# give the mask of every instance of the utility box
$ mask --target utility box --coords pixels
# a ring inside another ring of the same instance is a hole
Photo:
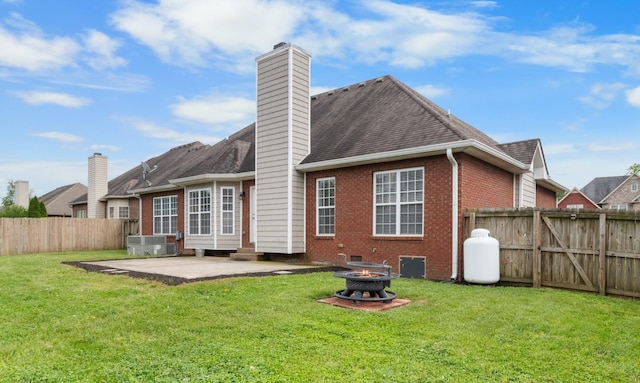
[[[426,275],[426,257],[420,257],[400,256],[400,275],[401,277],[421,279],[425,279]]]

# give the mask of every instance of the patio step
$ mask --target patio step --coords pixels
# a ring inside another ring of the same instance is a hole
[[[230,259],[244,261],[255,261],[263,259],[264,253],[260,252],[256,252],[253,248],[238,248],[235,253],[230,253]]]

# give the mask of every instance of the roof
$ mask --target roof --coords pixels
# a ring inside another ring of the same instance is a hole
[[[498,149],[497,143],[487,135],[460,120],[390,75],[355,84],[320,94],[311,98],[311,152],[302,162],[303,164],[391,151],[473,139],[495,149]]]
[[[595,208],[600,208],[600,206],[583,193],[581,191],[574,187],[573,189],[566,194],[558,201],[557,205],[560,207],[566,199],[569,199],[576,195],[580,196],[579,197],[579,198],[583,198],[585,202],[587,202],[593,206]]]
[[[630,177],[626,174],[625,176],[621,176],[599,177],[595,178],[582,188],[579,190],[584,194],[590,199],[596,203],[600,203],[615,189],[622,183]]]
[[[72,214],[72,209],[69,207],[70,203],[87,192],[87,187],[80,183],[75,183],[59,187],[45,194],[38,198],[46,207],[48,215],[53,216],[64,216]]]
[[[310,135],[311,149],[309,154],[300,164],[311,164],[340,159],[461,142],[472,142],[490,151],[489,157],[498,156],[509,161],[514,169],[524,169],[523,165],[531,163],[538,139],[500,145],[489,136],[454,116],[391,76],[387,75],[322,93],[311,97]],[[207,145],[197,142],[179,146],[157,157],[149,159],[146,163],[155,170],[146,176],[151,186],[146,185],[142,177],[142,165],[138,166],[115,178],[109,182],[109,193],[106,197],[131,198],[131,192],[157,191],[190,182],[200,182],[207,177],[213,178],[255,172],[255,122],[241,130],[214,145]]]
[[[532,164],[536,150],[540,144],[540,139],[533,139],[501,144],[497,146],[502,149],[506,153],[512,157],[525,164]]]

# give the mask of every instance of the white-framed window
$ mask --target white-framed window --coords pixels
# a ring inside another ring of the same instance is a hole
[[[234,214],[235,198],[235,187],[221,187],[221,233],[224,234],[233,235],[235,226],[234,224],[235,220]]]
[[[128,219],[129,217],[129,207],[127,206],[119,206],[118,209],[118,218],[123,219]]]
[[[374,173],[374,234],[392,236],[396,235],[405,236],[423,236],[423,220],[424,168],[412,168],[399,170],[378,172]]]
[[[205,189],[190,190],[188,194],[188,202],[189,234],[194,235],[207,235],[211,234],[211,188]]]
[[[87,210],[78,210],[76,213],[76,217],[79,218],[87,218]]]
[[[569,204],[565,207],[568,209],[582,209],[584,207],[583,204]]]
[[[627,210],[627,205],[625,204],[613,204],[609,206],[609,209],[616,210]]]
[[[317,180],[316,197],[317,195],[316,228],[316,235],[335,235],[335,178],[331,178],[322,178]]]
[[[116,218],[115,215],[115,207],[111,206],[110,208],[109,206],[109,218],[112,219]]]
[[[177,232],[178,210],[178,197],[174,195],[175,196],[169,196],[155,197],[153,200],[153,232],[155,235],[164,234],[174,234]]]
[[[632,183],[631,184],[631,192],[637,192],[638,190],[638,183],[636,182]]]

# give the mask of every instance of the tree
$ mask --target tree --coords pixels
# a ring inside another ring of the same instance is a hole
[[[2,198],[2,209],[6,209],[14,205],[15,188],[15,184],[13,180],[9,180],[7,183],[7,191],[6,195]]]
[[[39,217],[45,217],[47,216],[46,212],[46,208],[44,208],[44,205],[41,206],[41,203],[36,196],[35,196],[30,199],[28,211],[28,217],[36,218]],[[43,213],[43,209],[44,211],[44,216]]]
[[[629,167],[627,171],[627,174],[631,175],[640,173],[640,165],[639,163],[635,163]]]
[[[4,207],[0,213],[0,218],[21,218],[28,217],[28,213],[27,209],[21,206],[13,204],[13,205],[6,207]]]

